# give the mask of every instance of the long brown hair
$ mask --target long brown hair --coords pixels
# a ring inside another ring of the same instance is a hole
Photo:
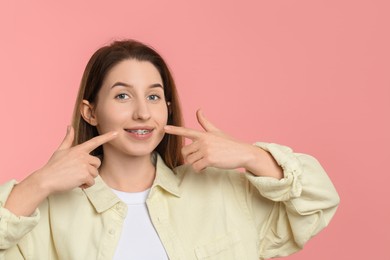
[[[161,56],[152,48],[140,42],[133,40],[122,40],[120,41],[115,41],[109,45],[98,49],[91,57],[84,71],[75,105],[72,124],[75,130],[75,134],[74,145],[80,144],[98,135],[97,127],[91,125],[82,118],[80,109],[83,99],[87,100],[91,103],[95,103],[105,77],[112,67],[124,60],[131,59],[135,59],[139,61],[147,61],[153,64],[159,72],[163,81],[165,100],[170,103],[168,110],[168,124],[179,126],[183,125],[182,115],[175,83],[173,78],[167,65]],[[166,134],[155,150],[161,155],[167,166],[172,169],[184,163],[181,151],[183,140],[180,136]],[[101,145],[90,154],[97,156],[103,156],[103,149]]]

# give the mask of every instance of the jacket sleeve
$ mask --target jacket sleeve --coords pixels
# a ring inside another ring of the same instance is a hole
[[[4,251],[14,246],[28,233],[38,224],[40,217],[40,213],[38,209],[29,217],[17,216],[5,208],[3,207],[6,201],[14,186],[17,183],[14,179],[0,186],[0,256],[4,255]]]
[[[256,143],[257,146],[271,153],[275,160],[282,168],[285,176],[280,180],[270,177],[258,177],[246,172],[245,176],[251,185],[247,185],[247,199],[249,208],[254,218],[259,234],[259,255],[263,258],[279,257],[291,254],[301,249],[307,241],[326,227],[334,215],[339,203],[339,197],[332,183],[323,169],[317,160],[309,155],[294,153],[290,148],[276,144],[262,143]],[[256,220],[256,216],[263,214],[261,204],[263,200],[258,197],[264,197],[274,202],[274,204],[266,220]]]

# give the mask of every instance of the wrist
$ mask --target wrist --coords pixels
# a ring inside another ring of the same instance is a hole
[[[49,196],[53,192],[51,188],[51,186],[48,180],[48,178],[46,178],[45,170],[46,169],[42,168],[34,172],[24,180],[20,183],[26,182],[26,187],[30,187],[35,191],[39,193],[39,200],[42,200]]]
[[[50,193],[45,187],[41,181],[39,171],[36,171],[19,183],[15,185],[5,203],[4,207],[13,213],[18,216],[31,216],[41,203],[41,202],[45,200]]]
[[[262,148],[261,150],[257,147],[248,144],[248,151],[244,167],[247,171],[255,175],[260,176],[261,176],[262,168]]]
[[[271,154],[267,151],[259,147],[251,145],[250,154],[246,163],[245,169],[249,172],[256,176],[273,177],[279,179],[283,179],[283,171]]]

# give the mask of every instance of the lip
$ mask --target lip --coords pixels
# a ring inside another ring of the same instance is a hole
[[[124,129],[130,137],[136,140],[144,140],[148,139],[153,135],[154,129],[153,127],[147,126],[137,126],[133,127]],[[148,132],[149,133],[141,134],[134,132],[130,132],[134,130],[147,130]]]

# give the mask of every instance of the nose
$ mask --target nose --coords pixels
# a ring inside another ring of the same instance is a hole
[[[150,119],[151,116],[148,105],[147,104],[145,101],[140,100],[139,102],[138,100],[134,110],[133,115],[133,119],[136,120],[142,120],[144,121]]]

